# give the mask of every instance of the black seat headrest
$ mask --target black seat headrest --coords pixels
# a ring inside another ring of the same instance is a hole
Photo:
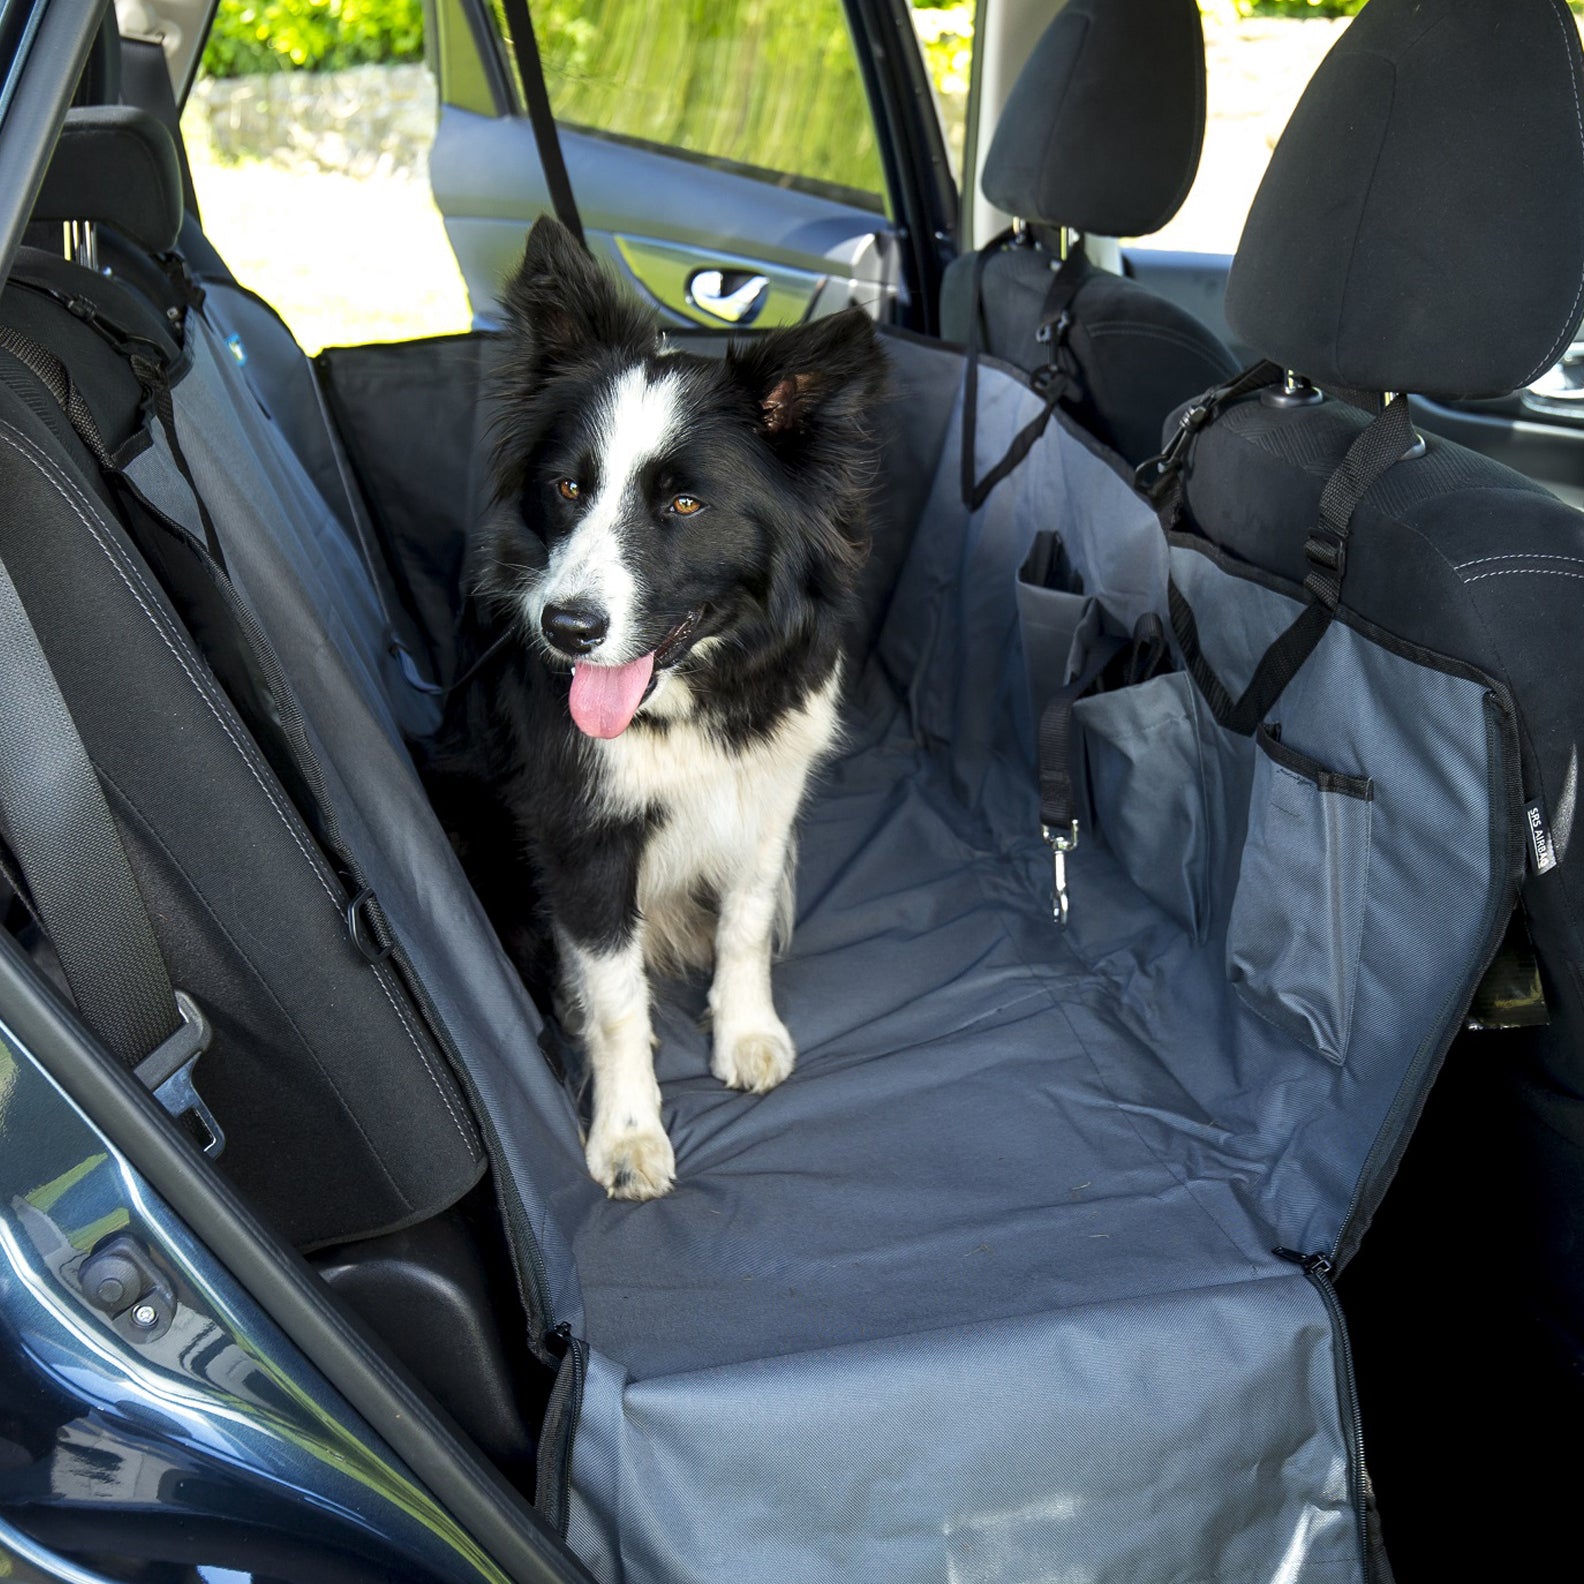
[[[70,109],[33,209],[34,221],[91,221],[109,224],[151,252],[162,253],[175,246],[183,215],[181,176],[175,145],[165,128],[149,113],[130,106],[110,105]]]
[[[980,187],[990,203],[1024,220],[1050,227],[1066,226],[1102,236],[1143,236],[1159,229],[1180,209],[1197,171],[1205,127],[1205,73],[1203,36],[1196,0],[1069,0],[1047,27],[1009,94],[984,166]]]
[[[1226,317],[1238,336],[1262,355],[1326,384],[1460,399],[1499,395],[1529,384],[1562,355],[1584,312],[1584,68],[1577,29],[1563,0],[1371,0],[1317,69],[1278,144],[1248,218],[1228,284]]]

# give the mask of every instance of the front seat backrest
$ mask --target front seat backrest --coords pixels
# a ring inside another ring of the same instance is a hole
[[[981,184],[986,199],[1020,219],[1013,231],[952,264],[943,291],[943,332],[949,340],[968,341],[975,311],[973,277],[979,272],[979,347],[1033,374],[1058,359],[1071,377],[1071,396],[1062,404],[1092,432],[1135,464],[1159,450],[1163,420],[1180,402],[1228,377],[1235,365],[1229,352],[1195,317],[1122,276],[1091,266],[1068,232],[1109,237],[1142,237],[1164,226],[1181,207],[1197,171],[1205,124],[1203,35],[1195,0],[1068,0],[1038,42],[1007,100],[985,163]],[[1076,249],[1061,286],[1052,287],[1070,249]]]
[[[1329,392],[1269,391],[1227,404],[1187,448],[1183,475],[1188,525],[1234,565],[1313,588],[1321,491],[1369,420],[1363,392],[1403,391],[1444,401],[1500,396],[1528,385],[1564,353],[1584,310],[1584,65],[1576,24],[1560,0],[1371,0],[1317,70],[1273,156],[1232,269],[1226,311],[1236,334],[1273,362]],[[1489,1118],[1513,1106],[1521,1135],[1509,1154],[1478,1138],[1482,1179],[1506,1192],[1528,1175],[1503,1242],[1530,1241],[1516,1269],[1529,1290],[1514,1298],[1584,1357],[1584,847],[1575,841],[1584,696],[1577,635],[1584,602],[1584,516],[1526,477],[1431,434],[1422,454],[1392,465],[1358,502],[1340,567],[1340,619],[1374,626],[1502,682],[1516,706],[1524,782],[1512,815],[1529,840],[1519,888],[1550,1021],[1527,1032],[1524,1060],[1489,1065]],[[1484,839],[1484,833],[1447,831],[1448,843]]]

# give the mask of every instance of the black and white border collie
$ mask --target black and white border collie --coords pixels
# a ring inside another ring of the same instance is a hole
[[[791,930],[796,816],[812,770],[836,743],[844,629],[863,548],[876,412],[885,384],[885,361],[871,322],[858,310],[732,344],[720,359],[667,351],[654,313],[623,293],[554,220],[539,220],[504,299],[510,325],[496,395],[495,510],[469,550],[461,664],[473,670],[452,696],[431,770],[439,804],[482,896],[531,981],[544,943],[554,947],[558,1007],[583,1041],[593,1088],[587,1167],[613,1197],[646,1200],[670,1189],[675,1169],[653,1066],[649,974],[711,966],[712,1072],[733,1089],[765,1092],[789,1076],[797,1053],[771,999],[771,956]]]

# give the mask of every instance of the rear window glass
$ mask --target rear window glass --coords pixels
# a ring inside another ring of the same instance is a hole
[[[884,179],[873,123],[841,0],[711,0],[536,0],[532,15],[556,119],[571,127],[646,144],[878,209],[883,207]]]

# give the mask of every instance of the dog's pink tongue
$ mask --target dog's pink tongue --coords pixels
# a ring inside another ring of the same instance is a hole
[[[574,723],[586,734],[601,739],[615,738],[626,729],[642,701],[653,671],[655,656],[652,652],[622,666],[578,665],[573,672],[569,702]]]

